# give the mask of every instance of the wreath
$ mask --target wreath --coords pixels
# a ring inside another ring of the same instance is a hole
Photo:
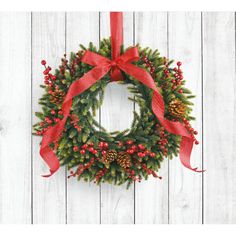
[[[102,39],[98,50],[91,42],[87,48],[81,45],[81,50],[75,53],[71,52],[69,61],[65,54],[60,65],[53,74],[44,59],[41,63],[45,68],[44,73],[44,85],[40,86],[46,91],[38,103],[42,105],[42,112],[35,112],[40,121],[34,125],[35,135],[46,135],[48,146],[59,160],[61,165],[66,165],[70,171],[69,177],[75,177],[97,183],[106,182],[118,185],[126,183],[130,186],[135,180],[139,182],[143,179],[147,179],[149,175],[162,179],[157,173],[165,157],[171,159],[179,154],[181,142],[181,136],[167,130],[156,116],[153,110],[153,90],[129,74],[121,71],[122,80],[117,82],[122,85],[128,85],[128,89],[132,95],[129,99],[139,105],[139,112],[134,112],[134,117],[130,129],[108,133],[95,118],[97,112],[102,105],[106,87],[111,81],[111,75],[107,74],[84,91],[73,97],[68,114],[65,119],[65,110],[62,105],[67,99],[68,93],[73,93],[72,84],[80,78],[92,71],[93,65],[87,63],[83,59],[88,51],[112,60],[112,43],[110,39]],[[194,135],[198,134],[191,126],[189,122],[194,119],[191,114],[193,104],[190,100],[194,97],[189,90],[183,87],[185,83],[181,67],[181,62],[177,62],[176,68],[171,67],[172,61],[160,56],[159,51],[148,48],[141,48],[138,44],[136,48],[140,58],[131,64],[150,74],[164,101],[164,118],[185,128],[195,144],[199,144]],[[131,48],[125,49],[121,47],[121,55],[129,52]],[[50,132],[54,127],[55,140]],[[60,134],[56,132],[60,129],[64,129]]]

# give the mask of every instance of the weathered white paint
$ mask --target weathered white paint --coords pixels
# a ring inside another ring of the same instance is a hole
[[[30,13],[0,13],[0,46],[1,58],[0,69],[1,73],[0,84],[0,223],[31,223],[31,49],[30,45],[31,39],[31,26]]]
[[[135,223],[236,223],[236,195],[235,172],[236,164],[234,156],[235,151],[235,131],[234,124],[236,107],[235,96],[235,13],[222,13],[201,13],[165,12],[135,13],[124,13],[125,46],[138,42],[143,46],[148,46],[159,49],[162,54],[183,62],[183,70],[188,86],[197,96],[193,112],[198,120],[192,124],[200,132],[199,141],[203,138],[204,144],[194,148],[192,159],[193,166],[203,166],[207,171],[203,176],[183,168],[178,159],[164,162],[160,173],[162,181],[154,179],[133,186],[127,191],[125,187],[116,187],[104,184],[99,188],[93,184],[79,183],[74,179],[67,180],[65,168],[61,168],[59,172],[47,179],[40,177],[49,170],[39,156],[39,146],[40,138],[31,136],[31,119],[34,124],[37,120],[32,113],[40,110],[38,99],[44,91],[38,87],[43,83],[43,68],[40,64],[41,59],[46,59],[53,68],[57,67],[64,52],[76,51],[80,43],[87,45],[91,40],[98,45],[99,38],[109,37],[109,13],[91,13],[52,13],[42,13],[23,13],[0,13],[0,42],[1,60],[0,69],[1,73],[0,84],[0,223],[126,223],[130,224]],[[125,87],[112,82],[108,87],[100,115],[102,124],[109,130],[124,129],[130,126],[133,116],[134,104],[127,102],[128,93]]]
[[[203,13],[203,77],[204,85],[203,98],[204,130],[203,134],[204,140],[204,165],[207,171],[204,175],[204,223],[236,223],[236,171],[235,173],[236,163],[235,155],[236,147],[236,130],[235,126],[236,112],[236,98],[235,93],[236,89],[235,68],[235,13],[227,12],[229,13]]]
[[[169,58],[176,59],[175,64],[179,59],[182,63],[182,68],[184,77],[186,80],[186,87],[190,89],[196,97],[191,101],[195,104],[193,108],[193,116],[196,117],[196,122],[192,122],[192,126],[201,133],[197,136],[200,142],[201,140],[202,114],[202,100],[201,55],[201,13],[169,13]],[[202,173],[195,173],[185,168],[181,165],[178,157],[169,162],[169,223],[202,223]],[[192,166],[201,168],[201,144],[197,146],[194,146],[191,158]]]
[[[32,93],[33,113],[41,109],[38,104],[38,100],[44,91],[38,86],[43,83],[43,75],[42,73],[44,69],[40,60],[45,59],[51,67],[55,69],[60,64],[60,59],[65,52],[65,13],[33,13],[32,16]],[[32,150],[33,148],[33,223],[66,223],[66,190],[65,185],[66,179],[64,166],[58,172],[49,178],[42,178],[41,175],[49,172],[48,168],[42,160],[39,154],[39,143],[42,138],[34,136]],[[35,123],[37,119],[34,115],[33,122]]]

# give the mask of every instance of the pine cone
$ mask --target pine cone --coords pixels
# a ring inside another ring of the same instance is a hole
[[[117,157],[117,152],[114,150],[108,150],[106,154],[103,156],[102,161],[104,164],[109,164],[114,161]]]
[[[125,152],[120,152],[117,157],[117,162],[121,167],[125,169],[130,167],[132,165],[131,160],[131,159],[130,155]]]
[[[65,94],[62,90],[57,89],[51,93],[50,101],[55,104],[59,104],[63,102]]]
[[[179,99],[175,99],[173,100],[169,103],[168,110],[170,114],[171,115],[176,118],[181,119],[183,119],[185,116],[186,111],[186,107]]]

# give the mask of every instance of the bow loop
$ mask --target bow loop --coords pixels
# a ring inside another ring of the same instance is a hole
[[[136,47],[133,47],[129,48],[129,49],[125,51],[125,53],[118,57],[119,60],[123,62],[128,63],[136,61],[138,61],[140,57],[139,56],[138,48]]]
[[[86,50],[81,60],[83,62],[86,64],[88,64],[92,66],[108,65],[111,61],[107,58],[101,55],[91,51],[87,50]]]

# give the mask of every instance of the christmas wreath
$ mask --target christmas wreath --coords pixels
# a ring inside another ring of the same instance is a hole
[[[142,48],[138,45],[132,48],[125,49],[120,46],[122,42],[122,34],[118,32],[122,25],[122,13],[111,13],[111,39],[102,39],[98,50],[91,42],[88,49],[81,45],[81,50],[75,53],[71,53],[69,61],[65,55],[59,68],[53,74],[44,59],[41,63],[44,67],[44,85],[40,86],[46,91],[39,102],[42,106],[42,112],[35,112],[40,121],[34,125],[35,135],[43,135],[41,147],[41,155],[49,166],[52,174],[58,169],[59,165],[67,165],[70,171],[69,177],[76,176],[78,180],[93,181],[97,183],[106,182],[120,185],[126,182],[129,186],[132,182],[147,179],[149,175],[160,178],[157,174],[164,157],[169,158],[182,154],[182,162],[187,168],[197,171],[191,167],[189,159],[193,142],[198,143],[194,136],[198,133],[191,127],[189,122],[194,119],[191,115],[193,103],[189,100],[194,97],[189,90],[183,87],[185,83],[181,67],[181,62],[177,62],[176,68],[171,67],[172,61],[160,56],[159,51],[148,48]],[[134,112],[134,118],[130,129],[111,133],[106,131],[95,118],[96,112],[102,104],[106,86],[112,81],[118,81],[121,85],[128,84],[128,88],[132,95],[129,99],[139,105],[139,112]],[[148,77],[147,82],[137,79],[138,76]],[[129,69],[130,65],[138,69],[136,74]],[[153,93],[157,94],[156,101]],[[114,62],[114,57],[119,59]],[[121,49],[115,51],[115,48]],[[125,73],[128,70],[132,72]]]

